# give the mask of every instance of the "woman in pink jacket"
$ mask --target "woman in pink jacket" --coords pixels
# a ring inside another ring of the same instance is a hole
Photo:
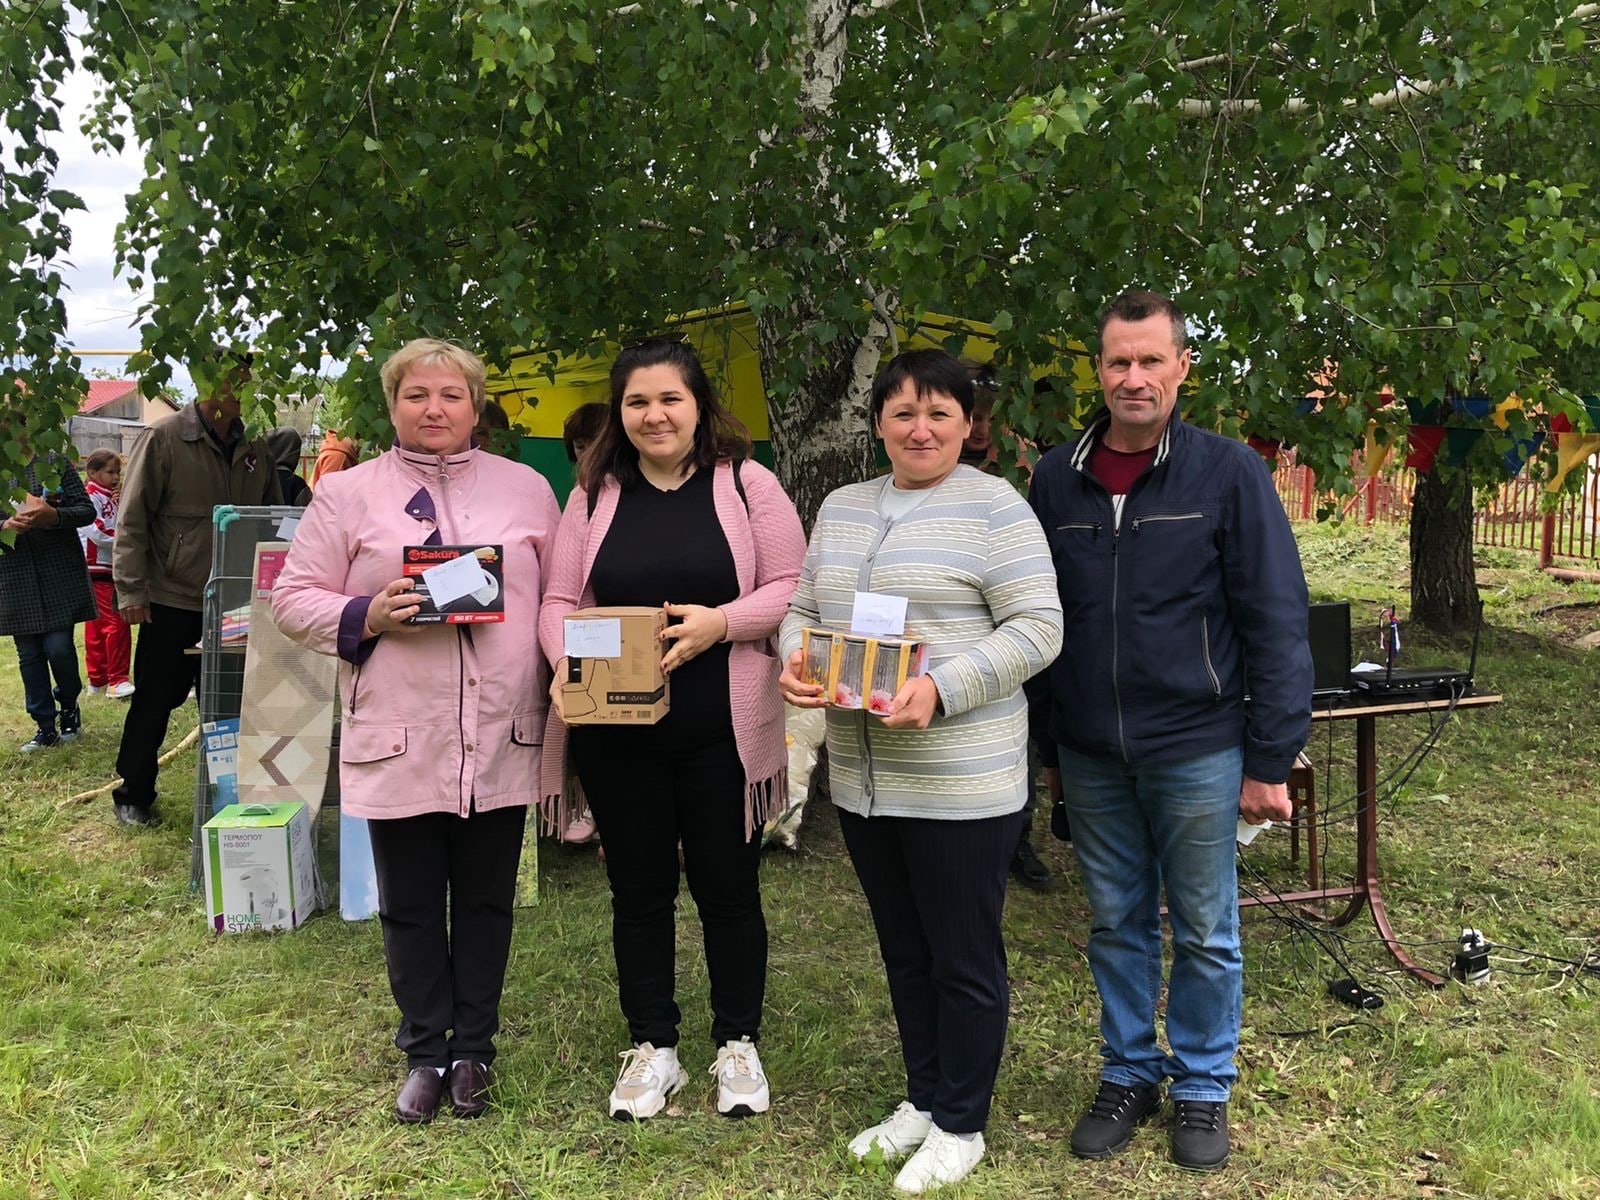
[[[612,1117],[638,1120],[653,1117],[688,1080],[677,1057],[679,1014],[674,998],[674,918],[681,841],[684,871],[702,921],[711,995],[719,1113],[746,1117],[769,1109],[769,1089],[756,1048],[764,995],[767,937],[759,890],[760,829],[784,805],[786,753],[774,637],[798,577],[806,545],[795,509],[771,473],[747,458],[749,436],[720,405],[692,348],[681,342],[655,338],[623,351],[610,370],[610,409],[562,518],[539,628],[545,652],[563,678],[563,617],[576,606],[664,606],[672,621],[665,633],[662,663],[671,676],[671,711],[654,726],[574,726],[568,735],[576,771],[605,847],[620,1001],[633,1043],[608,1102]],[[543,764],[548,825],[567,830],[573,798],[563,798],[561,754],[550,753]],[[562,726],[554,720],[547,746],[560,748]]]
[[[454,1113],[474,1117],[484,1110],[512,924],[512,902],[527,809],[539,778],[547,677],[537,638],[540,595],[560,512],[548,483],[528,467],[471,448],[470,435],[485,401],[483,365],[474,355],[449,343],[424,338],[404,345],[381,369],[396,441],[391,451],[322,480],[299,525],[273,593],[273,615],[285,634],[311,649],[341,657],[341,801],[344,811],[370,820],[386,959],[400,1023],[396,1041],[412,1068],[394,1106],[401,1122],[432,1120],[447,1088]],[[403,550],[425,545],[501,548],[505,615],[503,623],[410,625],[419,605],[414,579],[402,577]]]

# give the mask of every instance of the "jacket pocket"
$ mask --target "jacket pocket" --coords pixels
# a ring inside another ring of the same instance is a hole
[[[1214,699],[1220,700],[1222,692],[1220,679],[1212,663],[1209,630],[1209,620],[1208,616],[1202,616],[1202,657],[1205,669],[1210,682]]]
[[[541,712],[516,716],[512,717],[510,739],[512,744],[527,747],[542,747],[545,721],[545,714]]]
[[[405,754],[408,742],[406,726],[346,726],[341,731],[340,759],[342,763],[357,764],[378,762]]]

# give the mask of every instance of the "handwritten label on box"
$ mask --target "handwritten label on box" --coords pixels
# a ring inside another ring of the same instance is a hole
[[[621,620],[613,618],[587,618],[578,620],[568,619],[564,620],[564,651],[569,658],[620,658],[622,651]]]
[[[851,633],[859,636],[876,637],[899,637],[904,633],[908,598],[867,592],[856,592],[851,621]]]

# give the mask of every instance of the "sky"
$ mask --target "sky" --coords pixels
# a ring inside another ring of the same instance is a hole
[[[114,274],[114,234],[125,210],[125,197],[138,186],[143,174],[142,154],[131,140],[121,153],[96,154],[80,127],[94,102],[93,78],[76,70],[62,89],[61,129],[53,141],[59,157],[55,186],[79,195],[87,209],[66,214],[73,235],[69,263],[62,266],[70,344],[81,355],[85,373],[99,369],[126,378],[124,357],[85,353],[100,350],[138,350],[141,338],[135,325],[138,306],[150,293],[136,294],[125,279]],[[186,395],[194,390],[187,368],[176,364],[173,381]]]

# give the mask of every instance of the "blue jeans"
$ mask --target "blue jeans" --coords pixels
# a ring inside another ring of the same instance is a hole
[[[1235,847],[1243,751],[1234,748],[1192,759],[1130,767],[1116,760],[1087,757],[1062,746],[1060,760],[1064,797],[1092,917],[1087,957],[1101,997],[1102,1079],[1126,1086],[1156,1084],[1170,1077],[1172,1099],[1227,1100],[1237,1073],[1234,1063],[1242,1015],[1242,959],[1239,937]],[[1163,1054],[1156,1039],[1155,1014],[1163,976],[1159,907],[1163,881],[1173,932],[1173,964],[1169,983],[1166,1028],[1170,1054]]]
[[[82,689],[73,627],[40,634],[15,636],[20,672],[23,680],[26,710],[40,728],[56,729],[57,705],[63,713],[70,715],[75,712]],[[52,692],[52,673],[56,684]]]

